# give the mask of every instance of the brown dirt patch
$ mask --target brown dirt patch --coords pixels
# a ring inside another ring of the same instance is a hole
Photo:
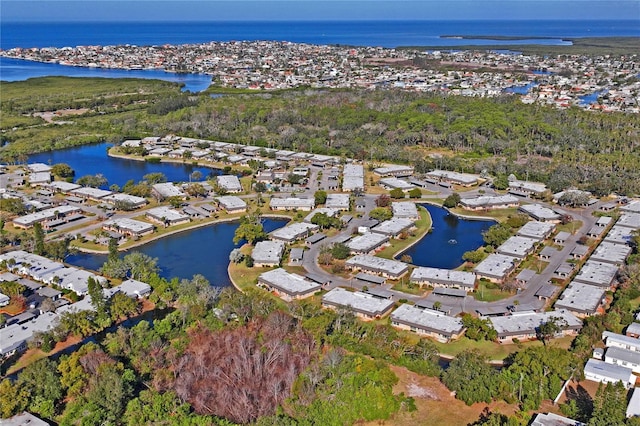
[[[68,109],[52,111],[37,112],[32,115],[43,118],[46,122],[51,123],[54,118],[67,116],[74,115],[80,115],[84,114],[90,110],[86,108],[79,109]]]
[[[394,389],[395,394],[403,393],[414,398],[417,409],[414,413],[401,413],[390,420],[385,422],[375,422],[365,423],[371,426],[375,425],[402,426],[427,425],[445,425],[449,426],[466,425],[479,419],[482,412],[488,407],[490,411],[511,415],[517,411],[517,407],[503,402],[497,402],[489,404],[479,403],[468,406],[463,402],[459,400],[436,378],[424,376],[411,372],[405,368],[390,365],[391,370],[395,373],[399,380]]]

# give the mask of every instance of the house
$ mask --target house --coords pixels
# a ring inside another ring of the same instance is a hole
[[[35,225],[35,223],[41,223],[44,229],[49,229],[53,223],[57,223],[61,221],[65,223],[82,218],[81,209],[75,206],[61,205],[18,217],[12,220],[14,227],[25,229],[29,229]]]
[[[634,351],[613,346],[606,349],[604,361],[607,363],[618,365],[626,368],[630,368],[634,373],[640,373],[640,352]]]
[[[416,267],[412,272],[410,278],[411,283],[417,284],[421,287],[425,285],[433,287],[452,288],[461,288],[467,291],[473,291],[475,286],[476,274],[472,272],[468,272],[445,269],[428,267]]]
[[[635,338],[640,338],[640,323],[636,322],[632,322],[629,326],[628,325],[625,332],[626,336],[632,337]]]
[[[417,207],[415,203],[407,201],[405,202],[392,202],[391,206],[394,218],[405,219],[409,219],[415,221],[420,220],[420,214]]]
[[[478,277],[485,278],[494,283],[502,283],[507,277],[516,267],[520,260],[511,256],[496,253],[492,253],[474,268],[474,271]]]
[[[464,329],[461,319],[445,315],[444,313],[432,309],[422,308],[406,304],[403,304],[392,313],[390,318],[392,326],[404,330],[409,330],[421,335],[431,337],[440,342],[445,343],[457,339],[462,336]]]
[[[559,253],[559,251],[553,247],[549,246],[545,246],[538,254],[539,258],[544,261],[547,261],[557,254]]]
[[[556,302],[555,305],[556,308],[565,309],[572,312],[577,316],[581,318],[599,313],[599,308],[603,305],[605,298],[605,290],[604,288],[572,281],[567,287]]]
[[[258,286],[262,287],[272,292],[285,301],[292,301],[306,298],[311,296],[321,289],[321,285],[315,282],[307,280],[303,277],[297,274],[290,273],[281,268],[279,268],[261,274],[258,279]]]
[[[365,254],[359,254],[347,260],[345,264],[347,268],[380,275],[387,278],[394,279],[398,279],[408,272],[408,265],[402,262],[377,257]]]
[[[234,175],[221,175],[216,177],[216,181],[218,186],[222,189],[228,193],[239,193],[243,191],[243,188],[240,181],[238,177]]]
[[[571,252],[570,255],[573,259],[575,259],[579,260],[584,259],[587,255],[589,251],[589,247],[585,245],[583,245],[577,244]]]
[[[13,324],[0,329],[0,357],[6,357],[26,349],[28,341],[32,339],[35,333],[51,331],[57,325],[58,315],[50,311],[39,316],[32,320],[19,324]]]
[[[492,196],[482,196],[471,198],[465,198],[461,199],[459,204],[463,209],[473,211],[480,211],[513,208],[517,208],[520,204],[519,199],[511,195]]]
[[[561,245],[564,245],[568,239],[571,235],[571,233],[565,231],[561,231],[556,234],[553,239],[554,243]]]
[[[112,191],[104,190],[98,188],[86,187],[82,187],[71,191],[71,194],[82,199],[87,200],[98,201],[96,202],[102,201],[102,199],[114,193]]]
[[[628,256],[632,253],[632,249],[630,246],[621,244],[613,243],[606,241],[602,241],[591,255],[590,259],[604,263],[609,263],[621,268],[624,264]]]
[[[147,204],[147,200],[143,197],[139,197],[127,194],[115,193],[104,197],[102,200],[108,203],[116,205],[121,204],[127,205],[131,208],[139,208],[144,206]]]
[[[184,223],[188,223],[190,220],[189,216],[185,215],[174,209],[165,206],[161,206],[150,209],[145,212],[145,216],[149,219],[153,221],[161,224],[165,226],[169,226],[176,225]]]
[[[640,339],[635,338],[611,332],[605,330],[602,334],[602,338],[604,341],[606,347],[617,347],[638,352],[640,352]]]
[[[634,388],[626,410],[626,418],[636,417],[640,417],[640,388]]]
[[[427,181],[430,179],[436,182],[444,182],[457,185],[468,187],[475,185],[478,183],[479,176],[475,175],[443,170],[434,170],[427,173]]]
[[[246,202],[242,199],[236,196],[222,196],[216,198],[217,204],[229,214],[237,213],[246,212],[247,208]]]
[[[152,184],[152,192],[157,199],[162,200],[169,198],[176,197],[183,200],[187,198],[187,194],[181,190],[181,189],[170,182],[166,182],[162,183]]]
[[[523,196],[542,196],[547,190],[546,185],[541,183],[515,180],[509,181],[509,186],[508,190],[511,194]]]
[[[415,227],[413,220],[406,218],[395,218],[384,221],[379,224],[371,229],[371,232],[381,234],[386,236],[390,238],[399,238],[401,234]]]
[[[388,190],[399,189],[407,191],[415,187],[406,181],[398,178],[392,177],[388,178],[384,178],[379,180],[379,185]]]
[[[538,244],[538,240],[532,238],[519,236],[513,236],[508,239],[496,249],[497,253],[504,255],[522,259],[533,252]]]
[[[280,240],[285,242],[290,243],[299,239],[306,238],[313,232],[320,228],[318,225],[303,222],[301,223],[293,223],[278,229],[270,233],[270,238]]]
[[[633,229],[640,229],[640,213],[628,213],[626,212],[621,214],[616,224],[616,225]]]
[[[633,238],[633,234],[634,230],[631,228],[621,226],[617,224],[615,224],[604,237],[604,241],[620,244],[629,244]],[[597,228],[604,231],[604,228],[594,226],[594,228]]]
[[[251,255],[254,261],[254,266],[259,267],[266,267],[279,266],[285,247],[285,243],[281,241],[259,241],[254,247]]]
[[[521,341],[536,339],[541,325],[550,321],[554,321],[560,329],[554,337],[560,337],[568,335],[575,335],[582,327],[582,321],[568,311],[564,310],[557,310],[548,312],[515,312],[510,315],[491,317],[489,319],[498,335],[498,339],[500,343],[513,343],[514,339]]]
[[[608,363],[594,359],[589,359],[584,368],[584,373],[585,379],[601,383],[614,383],[621,382],[627,390],[635,385],[636,379],[631,369]]]
[[[111,290],[116,290],[122,293],[131,298],[143,298],[149,295],[152,290],[150,285],[146,283],[137,280],[131,279],[127,279],[117,286],[112,288]]]
[[[50,424],[43,420],[28,412],[23,412],[12,417],[5,419],[1,421],[2,426],[49,426]]]
[[[0,307],[7,306],[10,302],[10,297],[2,293],[0,293]]]
[[[574,279],[577,282],[608,288],[612,286],[613,282],[617,275],[618,271],[618,267],[614,264],[600,262],[595,260],[589,259],[582,267]]]
[[[584,423],[565,417],[552,413],[538,413],[534,417],[530,426],[587,426]]]
[[[351,250],[351,253],[360,254],[366,254],[371,253],[389,241],[389,237],[383,234],[370,232],[367,232],[362,235],[355,237],[346,243],[347,247]]]
[[[361,191],[364,190],[364,168],[362,165],[350,164],[345,164],[343,170],[343,177],[342,190],[345,192]]]
[[[382,177],[386,177],[390,176],[395,177],[406,177],[411,176],[414,172],[414,168],[410,166],[396,165],[390,165],[390,166],[375,168],[373,172],[377,175]]]
[[[526,204],[520,206],[518,210],[530,216],[537,221],[546,222],[556,223],[560,222],[561,215],[555,212],[555,211],[540,204]]]
[[[154,229],[153,225],[146,222],[125,218],[115,218],[107,221],[103,223],[102,229],[130,237],[138,238],[153,233]]]
[[[271,198],[270,203],[270,210],[283,211],[297,210],[302,211],[311,211],[315,207],[315,203],[314,199],[293,198],[292,197],[288,198]]]
[[[541,241],[546,239],[552,234],[555,229],[556,225],[552,223],[546,222],[535,221],[531,221],[526,223],[518,230],[517,235],[536,239]]]
[[[351,292],[341,288],[337,287],[326,293],[322,298],[322,306],[331,309],[343,309],[352,310],[357,317],[366,320],[378,319],[384,317],[392,310],[394,303],[392,300],[376,297],[370,294],[359,292]]]
[[[325,204],[325,207],[328,208],[348,211],[350,208],[350,198],[349,194],[328,194]]]

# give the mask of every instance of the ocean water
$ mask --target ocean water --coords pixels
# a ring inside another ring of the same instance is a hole
[[[623,21],[382,21],[256,22],[208,22],[82,23],[12,23],[0,22],[0,50],[16,47],[60,47],[84,45],[114,45],[119,44],[150,45],[200,43],[212,41],[270,40],[320,44],[335,44],[390,47],[407,46],[436,46],[451,47],[466,44],[514,44],[523,42],[471,39],[442,38],[442,36],[510,36],[527,37],[529,42],[540,44],[562,44],[562,38],[583,37],[640,36],[640,27],[637,20]]]

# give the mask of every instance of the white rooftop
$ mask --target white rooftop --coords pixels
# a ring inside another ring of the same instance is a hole
[[[322,297],[323,303],[335,306],[339,306],[347,308],[351,308],[358,312],[364,313],[371,316],[382,315],[393,306],[394,302],[389,299],[378,298],[372,295],[360,292],[351,292],[341,288],[337,287],[327,293]]]
[[[444,334],[457,334],[461,332],[463,328],[462,319],[448,316],[441,312],[429,309],[424,309],[406,304],[401,304],[391,315],[391,321],[400,321],[424,329],[438,332]]]

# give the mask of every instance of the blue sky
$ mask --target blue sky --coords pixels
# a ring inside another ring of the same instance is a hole
[[[241,0],[229,1],[195,0],[180,1],[172,0],[89,0],[77,1],[55,0],[0,0],[0,19],[4,22],[27,21],[233,21],[322,20],[465,20],[476,19],[517,20],[528,19],[585,20],[608,19],[637,19],[640,27],[640,0],[427,0],[326,0],[322,1],[304,0],[273,1],[265,0]]]

